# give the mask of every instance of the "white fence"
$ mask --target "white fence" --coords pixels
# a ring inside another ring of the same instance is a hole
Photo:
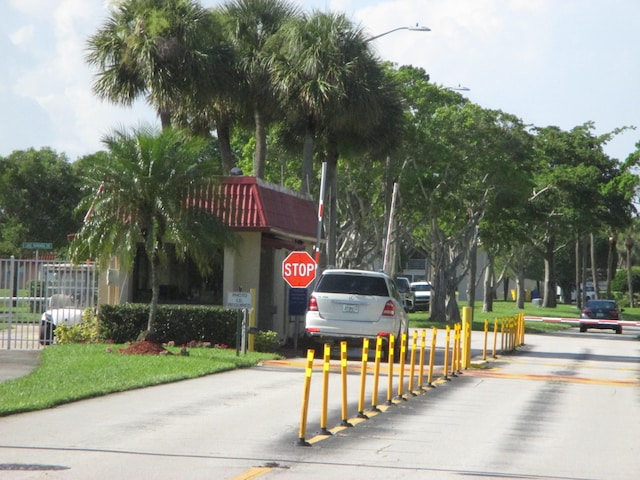
[[[98,287],[98,273],[94,263],[84,263],[76,266],[66,262],[45,260],[17,259],[0,259],[0,349],[40,349],[40,321],[44,312],[51,309],[72,308],[93,308],[97,307]]]

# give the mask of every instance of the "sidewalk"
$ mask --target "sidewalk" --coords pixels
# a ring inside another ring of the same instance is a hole
[[[0,350],[0,382],[24,376],[30,373],[37,368],[40,362],[40,350]]]

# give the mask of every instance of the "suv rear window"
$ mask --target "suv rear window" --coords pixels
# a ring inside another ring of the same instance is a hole
[[[329,293],[337,293],[382,296],[387,297],[389,294],[385,280],[383,277],[356,275],[328,274],[330,275],[323,275],[315,290],[318,292]]]

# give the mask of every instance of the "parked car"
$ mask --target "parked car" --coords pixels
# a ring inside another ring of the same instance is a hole
[[[415,294],[411,291],[410,282],[408,278],[404,277],[396,277],[396,286],[401,299],[405,308],[409,312],[413,312],[415,307],[414,305],[415,301]]]
[[[51,345],[54,341],[54,332],[57,326],[62,324],[71,325],[81,324],[84,309],[76,308],[70,307],[72,308],[55,308],[45,311],[42,315],[40,323],[39,336],[40,345]]]
[[[621,313],[622,311],[614,300],[588,300],[581,312],[580,332],[586,332],[589,328],[602,329],[613,329],[618,334],[622,334],[622,326],[616,322],[621,319]],[[595,322],[590,322],[587,320],[599,320]],[[612,322],[607,322],[608,319]]]
[[[411,290],[414,294],[414,311],[428,311],[429,309],[430,302],[432,290],[432,286],[430,282],[424,281],[419,281],[410,283]]]
[[[306,333],[317,340],[331,342],[344,340],[368,338],[374,339],[378,336],[388,337],[391,333],[398,337],[403,333],[408,333],[408,319],[395,283],[389,276],[381,272],[361,270],[330,269],[323,272],[309,298],[306,319]]]

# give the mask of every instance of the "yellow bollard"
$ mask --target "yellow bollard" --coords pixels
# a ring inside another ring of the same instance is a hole
[[[485,360],[486,362],[487,356],[487,351],[488,331],[489,323],[488,319],[485,319],[484,324],[484,331],[483,352],[483,360]]]
[[[497,358],[497,340],[498,324],[498,320],[496,317],[494,320],[494,332],[493,351],[493,358]]]
[[[330,363],[331,344],[324,344],[323,359],[323,379],[322,396],[321,417],[320,424],[321,430],[320,435],[332,435],[327,428],[328,393],[329,385]]]
[[[393,376],[394,354],[394,335],[390,333],[388,340],[388,373],[387,398],[386,405],[393,405]]]
[[[473,309],[468,306],[462,307],[462,327],[461,338],[462,346],[461,365],[459,370],[470,368],[471,356],[471,337],[473,317]]]
[[[406,354],[407,336],[405,332],[401,334],[400,358],[400,362],[399,369],[400,367],[398,390],[398,396],[400,399],[404,399],[404,384],[405,362]]]
[[[503,317],[501,320],[501,353],[504,354],[505,352],[505,321],[507,320]]]
[[[448,324],[446,327],[445,341],[444,362],[444,379],[448,381],[448,363],[449,359],[450,337],[450,328]]]
[[[454,340],[453,349],[452,372],[452,376],[458,376],[460,370],[461,354],[461,326],[459,323],[454,325]]]
[[[365,390],[367,370],[368,352],[369,346],[369,338],[363,338],[361,371],[360,394],[359,399],[358,418],[368,418],[364,413],[364,404]]]
[[[458,349],[458,345],[459,345],[458,341],[459,337],[458,332],[459,325],[455,323],[453,327],[452,342],[451,357],[450,361],[451,365],[451,376],[457,376],[457,369]]]
[[[298,440],[296,446],[311,446],[311,444],[305,440],[307,419],[310,388],[314,355],[315,355],[315,351],[312,348],[307,351],[307,359],[305,372],[305,376],[301,414]]]
[[[432,339],[429,357],[428,385],[429,387],[433,387],[433,374],[435,359],[436,342],[437,336],[437,328],[432,326]]]
[[[342,389],[342,417],[341,426],[349,427],[354,426],[348,422],[347,407],[348,407],[347,400],[347,342],[342,340],[341,345],[341,367]]]
[[[458,323],[457,336],[457,342],[456,340],[457,345],[456,368],[456,373],[461,374],[463,366],[464,343],[463,330],[463,325]]]
[[[382,337],[378,336],[376,342],[375,360],[374,375],[374,382],[373,386],[372,395],[371,410],[378,412],[380,411],[377,406],[378,404],[378,394],[379,380],[380,368],[382,353],[382,347],[383,341]]]
[[[510,332],[509,339],[510,337],[509,350],[512,352],[515,348],[515,319],[516,318],[512,317],[509,320]]]
[[[417,330],[414,330],[412,336],[412,345],[410,357],[410,375],[408,387],[408,394],[415,395],[414,391],[415,363],[416,352],[417,344]]]
[[[422,328],[420,339],[420,347],[419,366],[418,389],[421,390],[423,389],[424,379],[424,362],[425,356],[426,334],[426,330]]]

